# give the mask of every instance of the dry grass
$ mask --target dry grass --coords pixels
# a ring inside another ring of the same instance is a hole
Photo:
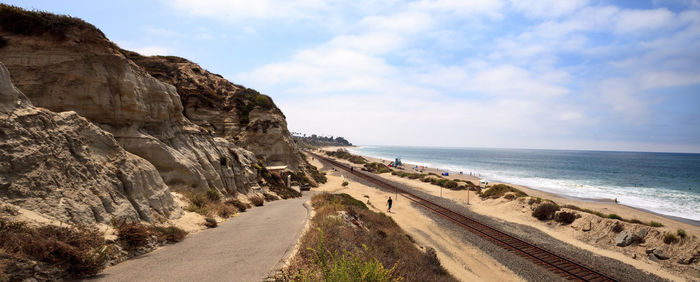
[[[249,208],[250,207],[239,200],[235,198],[230,199],[226,200],[225,204],[231,206],[235,207],[240,212],[245,212],[247,208]]]
[[[0,253],[4,253],[11,257],[29,259],[47,263],[65,272],[72,277],[77,278],[93,276],[103,269],[106,257],[100,250],[104,243],[103,234],[94,229],[86,228],[75,228],[51,226],[32,227],[20,222],[11,222],[0,218]]]
[[[117,236],[122,246],[124,246],[127,250],[132,251],[140,247],[147,245],[150,239],[150,232],[148,227],[138,222],[123,222],[115,225],[115,227],[117,230]]]
[[[155,235],[160,242],[172,243],[176,243],[182,241],[187,236],[187,232],[177,227],[173,226],[164,227],[162,226],[151,226],[149,229],[152,234]]]
[[[312,228],[302,237],[300,250],[285,273],[288,280],[325,280],[340,277],[349,277],[346,273],[372,273],[378,281],[389,281],[403,277],[410,281],[457,281],[446,272],[434,255],[429,252],[425,253],[419,250],[408,235],[402,231],[392,219],[384,214],[372,212],[361,202],[346,194],[334,195],[326,193],[313,196],[312,204],[316,213],[312,221]],[[340,211],[348,215],[349,221],[337,215]],[[372,281],[370,277],[365,277],[365,281]]]
[[[264,199],[262,197],[258,196],[253,196],[249,198],[249,199],[254,206],[263,206],[264,204]]]

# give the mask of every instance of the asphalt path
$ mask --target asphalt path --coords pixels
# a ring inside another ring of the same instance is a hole
[[[217,228],[206,230],[187,238],[182,242],[161,248],[153,252],[124,262],[107,269],[96,277],[96,281],[261,281],[282,266],[284,260],[291,252],[302,232],[308,216],[308,209],[302,204],[309,200],[309,192],[304,192],[304,197],[270,202],[265,202],[265,206],[253,208],[220,224]]]

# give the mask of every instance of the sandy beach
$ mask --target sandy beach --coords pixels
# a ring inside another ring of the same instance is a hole
[[[508,184],[521,190],[530,196],[551,200],[560,205],[572,205],[606,214],[614,213],[626,219],[635,219],[645,222],[653,221],[662,223],[664,227],[653,227],[637,224],[624,223],[626,229],[634,232],[646,228],[650,233],[642,244],[625,247],[615,246],[614,240],[617,233],[609,231],[618,220],[602,218],[592,214],[580,212],[581,218],[569,225],[560,225],[551,221],[543,222],[531,216],[530,206],[523,200],[490,199],[482,200],[472,191],[455,191],[419,181],[384,173],[380,177],[418,189],[432,195],[444,197],[462,203],[474,212],[509,222],[531,226],[555,238],[572,245],[599,255],[612,258],[667,279],[678,281],[688,280],[692,281],[700,278],[700,272],[696,266],[681,265],[675,262],[680,258],[692,255],[700,249],[697,236],[700,232],[700,226],[650,212],[618,204],[612,200],[600,199],[574,199],[545,192],[512,183]],[[658,248],[675,255],[669,260],[658,262],[650,260],[645,252],[646,248]],[[663,235],[667,233],[676,233],[678,229],[684,229],[689,236],[674,244],[663,244]],[[446,178],[468,180],[478,185],[479,180],[476,176],[451,174]],[[434,173],[439,175],[443,170],[433,167],[424,169],[422,173]],[[404,164],[404,171],[413,173],[415,164]],[[383,162],[388,165],[389,161],[363,156],[371,162]],[[359,168],[362,165],[352,164],[345,160],[335,159]],[[445,266],[452,272],[449,259]],[[418,228],[407,224],[406,227],[400,223],[403,228]],[[323,150],[337,150],[333,146]],[[466,204],[469,192],[469,205]],[[360,185],[353,183],[352,188]],[[591,231],[582,231],[588,227]],[[363,189],[362,193],[369,193]],[[498,183],[488,183],[493,185]]]

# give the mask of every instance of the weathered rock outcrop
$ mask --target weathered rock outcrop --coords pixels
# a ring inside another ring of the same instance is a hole
[[[175,204],[167,187],[153,165],[139,157],[123,150],[111,134],[99,128],[74,112],[57,113],[44,109],[34,107],[23,94],[12,85],[7,69],[0,62],[0,200],[15,204],[61,221],[83,224],[108,223],[111,218],[153,221],[156,217],[166,218],[177,215],[182,212]]]
[[[33,21],[29,28],[15,29],[11,23],[1,22],[0,35],[6,42],[4,47],[0,48],[0,60],[4,62],[11,73],[16,86],[23,91],[34,104],[55,111],[72,110],[113,134],[115,139],[128,151],[145,159],[155,166],[166,184],[172,188],[183,188],[201,190],[211,187],[228,194],[247,193],[257,185],[257,173],[253,165],[256,156],[223,138],[216,138],[210,132],[195,124],[183,116],[183,107],[175,87],[151,76],[123,55],[120,49],[93,26],[76,19],[53,15],[45,15],[36,19],[26,13],[17,17],[16,21]],[[53,33],[51,37],[41,32],[46,25],[62,26],[58,31],[52,26],[45,28]]]
[[[291,170],[303,169],[305,163],[298,150],[287,127],[285,116],[276,106],[271,98],[256,91],[230,82],[219,75],[211,73],[192,62],[182,58],[171,56],[157,56],[145,57],[133,52],[122,50],[125,55],[154,77],[175,86],[180,96],[184,109],[184,115],[193,122],[208,129],[216,135],[233,141],[238,145],[251,151],[267,165],[288,165]]]

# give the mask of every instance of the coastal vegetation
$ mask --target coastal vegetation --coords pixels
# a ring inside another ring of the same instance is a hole
[[[433,173],[424,174],[422,173],[413,173],[401,171],[392,170],[390,174],[405,178],[412,179],[416,179],[424,182],[428,182],[434,185],[446,188],[453,190],[462,190],[473,189],[477,187],[470,181],[455,179],[448,179]],[[465,184],[460,184],[459,182],[463,182]]]
[[[409,281],[457,281],[441,266],[433,249],[423,252],[417,248],[414,241],[389,217],[382,213],[373,212],[363,203],[346,194],[324,194],[315,195],[311,200],[316,214],[311,220],[311,227],[301,239],[300,250],[278,279],[282,281],[292,280],[299,281],[400,281],[405,279]]]
[[[516,197],[523,197],[527,196],[527,194],[511,186],[503,184],[496,184],[487,189],[483,190],[479,196],[482,198],[490,198],[494,199],[499,198],[505,195],[512,192]]]
[[[0,270],[0,274],[0,281],[3,275],[9,275],[4,279],[13,280],[12,274],[16,272],[17,264],[22,263],[26,264],[30,261],[36,261],[39,268],[51,268],[72,278],[82,278],[95,275],[103,269],[107,258],[104,249],[105,241],[102,233],[95,229],[86,227],[82,228],[47,225],[48,226],[34,227],[22,222],[14,222],[0,217]]]
[[[18,7],[4,4],[0,4],[0,28],[4,31],[14,34],[29,36],[47,36],[61,42],[66,39],[68,31],[73,27],[77,27],[84,30],[88,30],[100,34],[104,39],[104,34],[98,29],[92,25],[78,18],[65,15],[58,15],[41,11],[28,11]]]
[[[300,133],[292,132],[292,137],[295,142],[299,146],[303,148],[315,148],[327,146],[353,146],[348,140],[343,137],[324,136],[320,136],[315,134],[309,136]]]
[[[326,155],[342,159],[345,159],[355,164],[364,164],[368,162],[365,158],[360,156],[351,154],[347,150],[343,149],[339,149],[335,151],[324,151]]]
[[[370,162],[372,163],[368,163],[364,164],[364,169],[369,172],[371,172],[377,174],[387,173],[392,171],[390,168],[385,165],[381,163],[375,162]]]

